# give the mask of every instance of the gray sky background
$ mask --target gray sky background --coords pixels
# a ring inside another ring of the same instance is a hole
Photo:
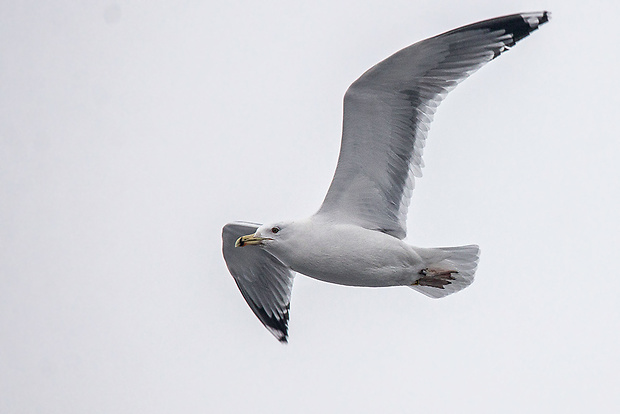
[[[411,1],[223,2],[1,1],[0,10],[0,413],[185,413],[228,412],[275,413],[355,412],[364,413],[616,412],[620,408],[618,272],[620,167],[617,19],[620,3],[609,1]],[[460,85],[439,108],[428,139],[423,179],[418,180],[408,221],[409,243],[426,247],[478,243],[483,250],[475,284],[461,293],[436,301],[405,288],[375,289],[334,286],[298,276],[293,292],[289,346],[281,346],[260,324],[243,300],[221,257],[221,226],[232,220],[267,221],[304,217],[317,210],[332,178],[339,150],[343,94],[350,83],[376,62],[416,41],[468,23],[512,12],[552,10],[553,20]]]

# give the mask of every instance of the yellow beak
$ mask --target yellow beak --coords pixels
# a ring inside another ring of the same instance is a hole
[[[251,235],[246,235],[241,237],[237,239],[235,243],[235,247],[243,247],[247,245],[262,245],[263,240],[272,240],[269,238],[258,237],[253,234]]]

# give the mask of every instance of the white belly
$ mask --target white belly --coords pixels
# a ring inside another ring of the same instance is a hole
[[[353,225],[338,224],[327,226],[314,226],[303,234],[298,234],[295,240],[288,242],[285,248],[280,248],[271,252],[285,264],[298,272],[319,280],[343,285],[376,287],[412,284],[419,276],[419,272],[424,266],[422,260],[412,247],[398,239],[380,232],[368,230]]]

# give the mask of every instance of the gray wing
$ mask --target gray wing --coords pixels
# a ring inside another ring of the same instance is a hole
[[[336,172],[323,204],[317,214],[329,215],[337,220],[384,232],[400,239],[406,237],[406,218],[414,183],[414,177],[421,177],[422,154],[430,124],[437,107],[448,92],[472,73],[549,20],[549,12],[538,12],[505,16],[465,26],[417,43],[398,52],[371,68],[350,86],[345,95],[342,144]]]
[[[294,273],[276,258],[260,247],[251,246],[240,248],[234,247],[236,240],[241,236],[254,233],[260,225],[249,223],[236,222],[225,225],[222,232],[223,244],[223,255],[228,268],[244,298],[252,310],[268,330],[281,342],[287,342],[289,312],[290,302]]]

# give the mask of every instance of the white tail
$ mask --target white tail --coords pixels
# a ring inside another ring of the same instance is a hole
[[[410,286],[412,288],[423,294],[432,298],[440,298],[459,291],[470,285],[473,281],[479,258],[480,248],[476,245],[468,245],[464,246],[439,248],[432,250],[438,250],[448,254],[443,260],[430,266],[427,273],[414,285]]]

